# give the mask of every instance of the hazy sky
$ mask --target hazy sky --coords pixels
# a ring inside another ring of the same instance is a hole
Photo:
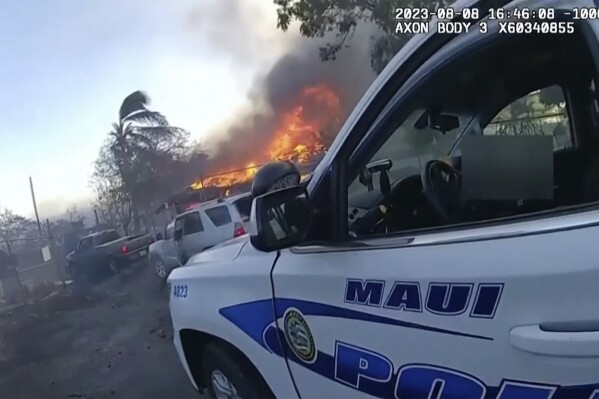
[[[190,130],[194,139],[198,139],[223,122],[245,103],[245,97],[254,76],[275,60],[285,48],[290,36],[276,30],[275,11],[270,0],[2,0],[0,4],[0,139],[0,205],[26,215],[32,215],[28,176],[33,176],[40,215],[46,217],[64,211],[72,202],[88,202],[91,165],[117,114],[122,98],[140,88],[152,97],[151,107],[165,114],[172,124]]]

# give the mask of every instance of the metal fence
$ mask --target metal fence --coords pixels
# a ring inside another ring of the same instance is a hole
[[[22,303],[37,299],[46,295],[65,284],[64,265],[64,256],[62,249],[49,239],[23,239],[12,243],[11,248],[12,262],[8,267],[4,267],[0,272],[0,305],[10,305]]]

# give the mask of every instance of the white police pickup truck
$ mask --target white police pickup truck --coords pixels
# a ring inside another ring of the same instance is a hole
[[[480,13],[467,34],[437,34],[434,22],[429,33],[416,36],[398,53],[362,98],[308,183],[300,185],[293,169],[274,163],[256,175],[250,234],[195,256],[170,275],[170,305],[176,350],[193,385],[215,397],[345,398],[360,397],[503,399],[526,398],[599,398],[599,88],[599,21],[579,18],[584,6],[588,15],[599,5],[593,1],[468,1],[453,6],[476,8]],[[529,12],[527,21],[517,20],[516,10]]]

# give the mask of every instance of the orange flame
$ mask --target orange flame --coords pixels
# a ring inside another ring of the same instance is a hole
[[[272,160],[292,161],[301,164],[309,162],[312,157],[325,151],[321,130],[331,127],[339,128],[340,102],[338,96],[325,84],[307,87],[303,89],[299,100],[300,104],[295,106],[288,112],[282,115],[280,126],[276,130],[263,155],[255,157],[265,162]],[[191,185],[191,189],[199,189],[209,187],[219,187],[228,188],[235,184],[247,182],[251,180],[261,165],[253,161],[247,164],[245,168],[233,168],[229,171],[218,173],[212,176],[198,180]],[[312,109],[318,112],[307,112],[307,105],[312,105]]]

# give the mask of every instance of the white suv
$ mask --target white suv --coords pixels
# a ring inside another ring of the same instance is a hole
[[[246,234],[250,213],[252,200],[249,192],[237,196],[220,199],[202,203],[179,215],[175,218],[174,239],[180,264],[185,264],[191,256],[204,250],[231,239]]]

